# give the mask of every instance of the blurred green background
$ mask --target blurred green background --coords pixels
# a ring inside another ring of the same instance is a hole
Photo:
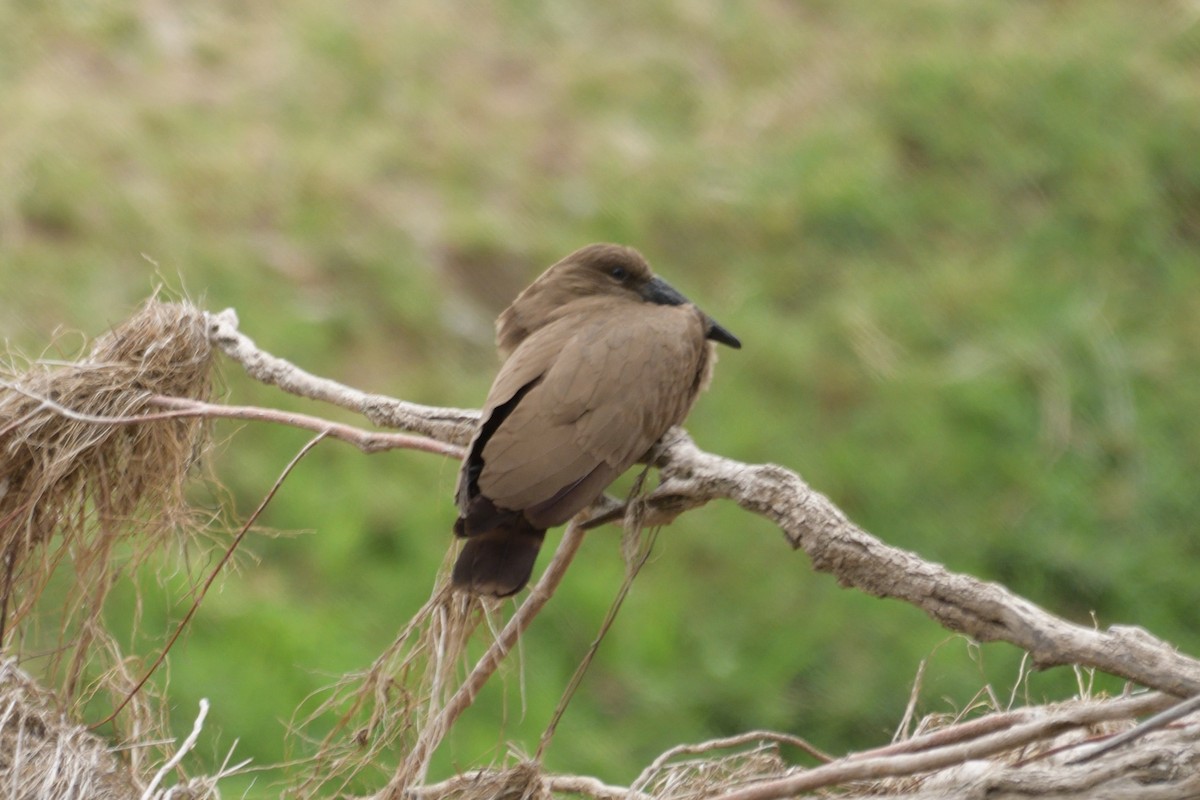
[[[162,281],[213,310],[236,306],[246,334],[309,370],[369,390],[433,405],[478,406],[495,368],[491,321],[520,288],[558,257],[591,240],[636,245],[666,277],[744,340],[742,352],[727,351],[687,426],[702,447],[745,461],[787,464],[883,540],[1008,587],[1075,621],[1142,625],[1191,653],[1200,653],[1195,573],[1200,534],[1200,9],[1192,2],[950,0],[723,3],[716,0],[666,0],[613,7],[589,2],[223,2],[13,0],[0,5],[0,335],[25,353],[77,354],[80,337],[56,336],[60,327],[96,334],[124,317]],[[962,709],[988,681],[1007,698],[1021,655],[1003,644],[973,650],[912,609],[840,589],[765,522],[716,503],[668,527],[563,722],[547,766],[625,783],[667,746],[757,728],[782,728],[835,753],[886,742],[902,716],[917,664],[933,652],[918,711]],[[240,569],[220,583],[171,657],[169,699],[176,732],[188,731],[200,696],[214,704],[193,768],[214,764],[237,738],[235,755],[268,765],[285,757],[285,724],[303,698],[371,661],[427,597],[450,537],[456,463],[406,451],[371,456],[328,442],[299,466],[261,521],[292,536],[252,536]],[[529,753],[621,581],[616,532],[594,532],[560,594],[523,642],[523,669],[493,683],[440,753],[436,775],[501,759],[510,743]],[[244,519],[307,435],[263,426],[220,425],[213,467],[230,494],[197,492],[201,507],[228,501]],[[145,627],[161,640],[187,607],[178,580],[146,581]],[[330,412],[249,382],[226,364],[229,401]],[[1030,700],[1072,696],[1078,676],[1060,668],[1031,678]],[[278,771],[228,781],[225,796],[277,797]]]

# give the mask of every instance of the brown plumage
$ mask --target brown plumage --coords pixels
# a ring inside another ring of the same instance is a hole
[[[646,260],[632,248],[595,243],[560,260],[523,291],[497,321],[497,342],[504,361],[485,403],[479,425],[461,469],[456,497],[459,515],[453,531],[467,540],[453,570],[453,584],[475,593],[503,597],[517,592],[527,583],[547,528],[561,525],[593,502],[613,480],[643,456],[670,427],[682,422],[711,373],[713,340],[738,348],[740,342],[652,272]]]

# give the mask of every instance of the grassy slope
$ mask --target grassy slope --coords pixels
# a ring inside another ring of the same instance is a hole
[[[674,0],[617,11],[586,4],[375,3],[207,4],[190,11],[148,0],[137,4],[0,4],[0,335],[37,349],[59,324],[95,332],[123,316],[161,278],[217,308],[233,304],[257,341],[321,374],[421,402],[472,406],[484,395],[493,364],[489,321],[523,283],[560,254],[593,239],[628,241],[744,340],[746,349],[725,356],[689,427],[703,446],[744,459],[788,463],[885,540],[1008,586],[1074,619],[1142,624],[1191,652],[1200,652],[1194,621],[1200,388],[1200,115],[1200,29],[1185,3],[836,2],[727,4]],[[768,524],[713,506],[669,528],[563,724],[549,766],[624,781],[666,745],[758,727],[787,728],[832,751],[879,743],[898,722],[916,666],[946,635],[914,611],[842,591],[787,550]],[[282,720],[331,674],[366,665],[425,597],[447,540],[455,465],[401,452],[369,458],[329,444],[299,468],[269,510],[265,524],[305,535],[251,543],[256,556],[209,601],[171,664],[178,727],[185,731],[200,695],[214,700],[213,730],[262,763],[281,758]],[[496,733],[503,693],[490,690],[446,751],[440,769],[497,757],[509,736],[530,750],[577,658],[592,636],[620,577],[613,535],[601,532],[525,645],[524,690],[510,677],[504,734]],[[215,465],[245,515],[304,437],[279,430],[221,428],[228,440]],[[981,667],[954,641],[933,658],[923,708],[963,707],[986,677],[1007,687],[1019,658],[1009,647],[984,647]],[[226,370],[236,401],[299,405],[252,385]],[[1063,669],[1032,679],[1032,695],[1065,696],[1076,677]],[[146,620],[166,628],[167,601],[149,602]]]

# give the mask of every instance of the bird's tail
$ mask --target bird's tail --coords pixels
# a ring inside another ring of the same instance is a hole
[[[469,536],[453,568],[452,581],[455,587],[480,595],[505,597],[520,591],[528,581],[544,538],[545,530],[534,528],[522,515],[516,514],[501,525],[481,533]],[[455,531],[461,535],[462,526],[458,524]]]

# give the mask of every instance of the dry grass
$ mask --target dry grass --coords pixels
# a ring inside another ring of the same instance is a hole
[[[365,773],[390,775],[396,767],[396,755],[410,752],[423,732],[436,724],[461,680],[457,672],[463,667],[469,638],[486,616],[482,600],[452,591],[444,579],[435,589],[432,597],[412,618],[390,646],[365,671],[344,676],[328,698],[296,726],[302,731],[329,714],[338,720],[320,743],[295,789],[301,797],[340,796]],[[414,786],[422,782],[426,765],[422,763],[411,778]]]
[[[15,658],[0,660],[0,786],[5,797],[14,800],[114,800],[214,800],[219,797],[215,784],[221,776],[184,779],[169,788],[160,787],[160,783],[194,744],[194,737],[183,745],[148,783],[124,764],[106,740],[94,734],[60,709],[60,698],[43,687],[17,667]]]
[[[0,786],[6,787],[6,796],[14,798],[89,798],[93,800],[123,800],[140,794],[130,781],[128,772],[109,749],[107,742],[91,734],[57,710],[57,698],[42,688],[17,668],[14,659],[5,659],[0,665],[0,769]]]
[[[106,599],[121,571],[174,541],[173,534],[190,526],[184,492],[187,476],[205,448],[205,422],[195,418],[149,418],[161,411],[150,404],[156,394],[207,400],[212,390],[212,360],[203,313],[192,305],[149,300],[128,320],[98,339],[85,359],[69,364],[37,362],[0,382],[0,623],[5,651],[23,657],[50,652],[42,673],[58,681],[63,702],[74,703],[106,691],[115,703],[134,686],[130,664],[105,626],[101,617]],[[158,726],[157,717],[140,698],[118,732],[134,740]],[[47,614],[46,632],[38,631],[39,604],[52,580],[69,571],[64,591],[55,595],[62,608]]]
[[[666,764],[644,777],[641,788],[646,794],[661,800],[699,800],[730,789],[785,775],[789,766],[781,757],[777,746],[772,743],[759,742],[742,751]]]
[[[94,520],[105,535],[119,535],[141,510],[155,509],[141,518],[161,530],[176,521],[173,514],[183,510],[183,481],[197,454],[200,420],[176,419],[133,425],[113,425],[112,420],[137,417],[156,410],[149,407],[149,400],[155,393],[206,400],[211,392],[211,354],[202,313],[194,307],[150,301],[128,321],[98,339],[88,357],[75,365],[33,365],[28,372],[5,384],[0,392],[0,430],[4,460],[0,464],[0,522],[6,554],[20,553],[51,538],[56,533],[69,540],[81,536],[87,522]]]

